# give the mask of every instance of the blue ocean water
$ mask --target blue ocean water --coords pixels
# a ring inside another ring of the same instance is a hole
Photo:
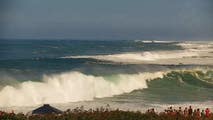
[[[175,43],[168,43],[164,44],[160,43],[146,43],[146,44],[133,41],[126,41],[128,40],[122,41],[95,41],[61,40],[0,40],[0,60],[1,62],[0,67],[0,71],[6,72],[9,74],[13,74],[13,76],[19,76],[17,77],[23,76],[20,78],[18,78],[18,81],[29,80],[36,80],[41,79],[43,74],[64,72],[74,70],[83,71],[86,73],[101,74],[101,70],[95,70],[96,68],[109,69],[113,68],[115,73],[116,71],[120,72],[125,71],[133,73],[138,71],[127,70],[132,66],[137,68],[138,65],[120,65],[93,59],[89,58],[77,58],[63,59],[62,57],[68,56],[91,55],[102,55],[115,54],[127,52],[151,51],[166,50],[174,50],[181,49],[181,47],[175,45]],[[108,71],[102,70],[102,72],[109,72],[113,73],[113,71],[107,70]],[[19,75],[21,74],[27,74],[25,75]]]
[[[104,41],[86,40],[88,41],[82,40],[1,40],[0,43],[0,48],[1,52],[0,57],[1,60],[22,59],[26,59],[47,58],[57,58],[66,56],[71,55],[96,55],[111,54],[127,52],[147,51],[152,50],[171,50],[180,49],[180,47],[174,45],[174,43],[164,43],[166,44],[158,43],[146,43],[146,45],[143,44],[145,43],[136,42],[132,40],[126,40],[118,41],[120,40],[112,41]]]
[[[89,103],[88,101],[92,101],[96,104],[104,103],[115,105],[123,105],[128,109],[132,109],[132,106],[142,105],[152,106],[154,103],[159,104],[172,104],[192,102],[213,101],[213,73],[211,64],[197,64],[193,63],[193,59],[198,59],[199,56],[195,56],[200,44],[192,44],[193,47],[189,49],[180,45],[182,42],[147,41],[122,40],[118,41],[101,41],[92,40],[88,41],[80,40],[0,40],[0,107],[19,106],[33,106],[45,103],[73,103],[82,104],[81,102]],[[203,63],[205,63],[205,58],[211,59],[211,50],[203,57]],[[183,59],[191,59],[192,63],[178,63]],[[11,99],[18,98],[15,102]],[[161,62],[164,60],[168,60],[168,62]]]

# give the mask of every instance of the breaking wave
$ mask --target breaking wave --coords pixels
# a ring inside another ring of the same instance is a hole
[[[148,85],[154,80],[160,80],[158,86],[161,88],[168,88],[168,92],[172,89],[174,84],[182,84],[190,86],[194,88],[204,88],[209,90],[213,89],[213,70],[173,70],[175,71],[165,72],[144,73],[132,74],[120,74],[104,76],[100,76],[88,75],[78,72],[70,72],[64,73],[45,76],[43,78],[43,82],[36,82],[30,81],[21,83],[16,86],[5,86],[0,92],[0,107],[23,106],[34,106],[39,104],[50,103],[67,103],[72,102],[93,100],[96,98],[112,97],[113,96],[131,92],[135,90],[149,88],[153,87]],[[171,80],[173,85],[168,86],[164,83],[169,80],[170,82]],[[185,89],[184,87],[180,89]],[[192,89],[190,87],[189,91]]]
[[[178,51],[172,52],[166,51],[164,51],[159,52],[150,52],[134,53],[125,53],[121,54],[105,55],[88,56],[72,56],[62,57],[65,58],[89,58],[102,60],[106,60],[116,62],[132,62],[149,61],[153,61],[167,59],[181,58],[185,57],[189,57],[198,56],[198,54],[194,52],[186,51]]]
[[[17,87],[11,86],[5,86],[0,92],[0,107],[19,106],[32,106],[37,104],[50,103],[66,103],[70,102],[83,101],[92,100],[95,98],[110,97],[114,95],[117,95],[130,92],[134,90],[139,89],[147,88],[146,80],[150,80],[156,78],[163,77],[164,72],[149,73],[129,74],[121,74],[109,76],[100,76],[86,75],[82,73],[78,72],[67,72],[67,73],[45,76],[43,78],[43,82],[35,82],[31,81],[20,83]]]
[[[213,60],[213,44],[211,43],[194,43],[188,42],[190,43],[185,42],[187,43],[178,43],[175,45],[180,46],[184,49],[183,50],[179,50],[161,51],[155,51],[137,52],[133,52],[116,54],[104,55],[94,55],[70,56],[66,56],[61,58],[71,58],[80,59],[78,58],[89,59],[87,58],[93,59],[109,61],[115,62],[132,63],[144,63],[167,64],[165,63],[172,64],[177,64],[181,63],[192,64],[197,64],[197,63],[201,64],[205,64],[205,61],[207,62],[206,64],[213,64],[212,62]],[[200,62],[202,58],[203,63],[198,62],[199,60]],[[203,60],[204,58],[207,60]]]

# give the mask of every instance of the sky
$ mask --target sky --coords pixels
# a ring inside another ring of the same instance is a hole
[[[176,40],[183,40],[187,39],[194,40],[213,40],[213,0],[0,0],[0,39],[103,39],[143,39]]]

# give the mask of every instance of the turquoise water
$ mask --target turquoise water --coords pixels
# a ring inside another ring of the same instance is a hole
[[[195,71],[179,71],[171,72],[166,75],[165,75],[163,79],[159,79],[148,82],[149,88],[143,91],[142,93],[145,94],[146,98],[150,100],[162,102],[167,103],[186,102],[189,101],[193,102],[198,101],[211,101],[213,98],[212,91],[213,93],[213,79],[212,74],[213,76],[213,71],[208,71],[205,73],[201,72],[203,71],[199,71],[193,70]]]

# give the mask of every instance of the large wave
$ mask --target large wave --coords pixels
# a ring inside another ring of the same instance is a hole
[[[186,92],[190,92],[191,88],[204,88],[209,90],[213,88],[213,80],[212,78],[213,74],[212,70],[206,70],[206,71],[197,69],[199,70],[177,70],[161,72],[147,73],[149,72],[134,74],[120,74],[104,76],[100,76],[88,75],[78,72],[70,72],[64,73],[45,76],[43,78],[43,82],[36,82],[30,81],[21,83],[16,86],[5,86],[0,92],[0,107],[22,106],[34,106],[39,104],[50,103],[67,103],[72,102],[93,100],[96,98],[111,97],[115,95],[118,95],[131,92],[135,90],[147,88],[152,89],[153,87],[151,83],[155,81],[159,81],[157,87],[163,88],[174,89],[175,84],[183,84],[187,88],[181,88],[182,90],[186,89]],[[169,86],[165,86],[169,81],[173,83]],[[192,86],[188,90],[187,86]],[[162,89],[158,89],[159,92]],[[157,94],[156,92],[151,94]],[[175,88],[178,89],[179,87]]]
[[[0,107],[17,106],[31,106],[39,104],[48,103],[66,103],[70,102],[83,101],[92,100],[95,98],[110,97],[114,95],[117,95],[130,92],[134,90],[139,89],[147,88],[146,80],[149,80],[160,77],[163,77],[164,72],[149,73],[129,74],[122,74],[111,76],[100,76],[86,75],[79,72],[69,72],[65,73],[53,75],[45,76],[44,75],[43,82],[34,82],[30,81],[21,83],[16,87],[12,86],[5,86],[0,92]]]

